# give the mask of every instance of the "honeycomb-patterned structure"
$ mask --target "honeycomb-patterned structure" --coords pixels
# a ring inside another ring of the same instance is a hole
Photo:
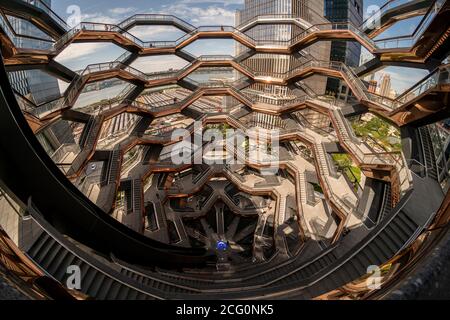
[[[196,26],[170,15],[138,14],[116,25],[84,22],[71,29],[42,2],[14,0],[0,3],[0,36],[3,61],[17,105],[35,136],[54,163],[55,178],[63,174],[76,189],[68,191],[87,212],[68,218],[70,212],[58,216],[54,207],[47,212],[38,192],[31,194],[27,209],[33,219],[19,222],[27,227],[42,230],[21,248],[44,270],[63,284],[66,275],[62,270],[73,263],[79,265],[90,285],[81,289],[82,293],[99,299],[130,298],[254,298],[264,296],[313,298],[327,293],[338,296],[348,291],[338,289],[365,276],[369,266],[386,264],[411,245],[425,229],[440,217],[439,208],[444,198],[443,187],[447,173],[438,162],[429,125],[448,117],[449,68],[447,63],[449,2],[415,0],[396,8],[395,3],[378,11],[381,23],[374,29],[369,18],[363,25],[323,22],[315,24],[295,16],[259,16],[238,26]],[[376,94],[362,77],[384,66],[430,69],[429,75],[395,99]],[[72,70],[57,60],[68,47],[81,43],[111,43],[125,51],[117,60],[87,65],[83,70]],[[342,62],[319,60],[308,51],[331,40],[354,41],[366,49],[374,58],[355,69]],[[42,73],[66,82],[68,87],[60,96],[43,99],[20,84],[24,72]],[[188,46],[201,39],[233,39],[236,43],[236,55],[192,55]],[[373,119],[382,122],[404,147],[387,146],[371,136],[357,133],[358,124]],[[396,22],[413,16],[424,16],[420,26],[411,36],[398,39],[376,40],[377,36]],[[185,35],[172,41],[144,41],[133,35],[133,28],[137,27],[172,26]],[[289,25],[298,30],[290,40],[253,39],[251,30],[262,25]],[[339,78],[352,92],[345,102],[317,90],[315,79]],[[156,58],[169,55],[183,67],[145,73],[137,66],[139,60]],[[267,152],[276,157],[276,171],[266,175],[275,162],[249,157],[252,151],[267,150],[259,135],[268,134],[279,143],[279,148]],[[281,72],[258,68],[261,62],[288,56],[289,68]],[[237,136],[230,134],[221,140],[204,138],[210,128],[220,132],[237,130],[248,137],[236,145]],[[40,38],[18,32],[15,27],[18,20],[43,34]],[[426,190],[435,194],[416,208],[413,200]],[[175,163],[172,156],[181,152],[187,162]],[[110,257],[104,262],[87,247]],[[218,157],[228,161],[222,164],[208,162]],[[345,290],[365,294],[355,286]],[[154,250],[151,257],[145,254],[145,247]],[[184,136],[173,134],[184,128]],[[225,251],[218,243],[226,243]]]

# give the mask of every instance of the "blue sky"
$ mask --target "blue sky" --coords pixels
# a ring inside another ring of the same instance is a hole
[[[245,0],[116,0],[53,0],[53,10],[68,22],[73,21],[71,17],[76,10],[74,5],[79,7],[82,21],[116,23],[136,13],[156,13],[173,14],[197,26],[206,25],[233,25],[236,10],[242,7]],[[89,64],[114,60],[125,51],[112,44],[101,44],[89,43],[72,45],[56,59],[74,70],[82,69]],[[396,68],[385,68],[383,72],[391,74],[394,89],[400,93],[408,88],[418,80],[426,75],[426,72],[415,70],[407,70]],[[234,49],[233,40],[209,40],[196,42],[187,50],[197,55],[201,52],[205,54],[233,54]],[[153,27],[134,28],[131,32],[143,40],[174,40],[183,34],[170,27],[153,26]],[[378,39],[400,35],[406,35],[411,34],[420,18],[414,18],[409,20],[399,23],[379,36]],[[371,5],[381,6],[388,0],[370,0],[364,2],[365,11]],[[382,71],[375,75],[377,79],[381,77]],[[146,61],[141,61],[142,66]]]
[[[235,10],[242,7],[244,0],[144,0],[53,0],[53,9],[62,17],[66,19],[71,15],[66,11],[70,6],[75,5],[81,9],[83,20],[90,21],[106,21],[115,22],[119,21],[125,17],[137,13],[161,13],[178,15],[198,26],[207,24],[218,25],[223,24],[232,25],[234,21],[234,16]],[[364,5],[365,9],[370,6],[375,5],[381,6],[388,0],[365,0]]]
[[[54,10],[65,19],[69,16],[67,9],[72,5],[76,5],[80,7],[83,20],[90,21],[100,21],[117,22],[135,13],[162,13],[180,16],[192,23],[196,25],[232,25],[234,21],[234,16],[235,10],[242,6],[244,0],[171,0],[167,1],[155,0],[95,0],[56,0],[53,5]]]

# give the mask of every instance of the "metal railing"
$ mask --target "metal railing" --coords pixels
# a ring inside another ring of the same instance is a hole
[[[47,51],[52,49],[54,44],[53,40],[38,39],[34,37],[23,35],[16,34],[16,33],[12,28],[7,18],[0,12],[0,26],[16,48],[25,49],[33,49],[38,50]]]
[[[53,11],[47,4],[40,0],[20,0],[26,3],[30,4],[40,9],[46,13],[55,21],[65,30],[66,30],[70,29],[66,22]]]
[[[372,15],[365,20],[364,21],[360,27],[361,30],[375,29],[377,25],[376,25],[383,14],[384,14],[388,11],[406,4],[412,2],[417,1],[415,0],[388,0],[384,5],[379,8],[379,10],[374,11]]]
[[[402,105],[412,100],[426,92],[430,89],[437,86],[439,84],[446,84],[450,83],[450,63],[445,65],[441,66],[427,76],[412,87],[406,91],[395,100],[399,103],[398,104]]]
[[[116,32],[120,34],[137,45],[143,48],[168,48],[180,46],[183,43],[191,38],[196,36],[201,33],[230,33],[236,35],[240,39],[247,42],[253,46],[281,45],[286,46],[294,45],[313,32],[339,30],[346,30],[354,33],[370,46],[375,47],[375,42],[351,23],[327,23],[317,24],[312,26],[303,32],[291,39],[278,41],[272,40],[255,40],[251,37],[240,31],[236,28],[231,26],[204,26],[198,27],[190,32],[175,40],[171,41],[144,41],[131,34],[118,25],[99,23],[93,23],[83,22],[68,32],[55,43],[54,49],[59,50],[74,36],[80,32],[84,31],[107,32]]]
[[[303,19],[297,15],[287,14],[267,14],[263,15],[259,15],[251,19],[246,21],[238,26],[237,27],[238,30],[245,30],[257,22],[262,21],[274,21],[287,20],[291,20],[297,23],[304,28],[309,28],[312,24]],[[326,19],[322,16],[321,19],[324,23]],[[317,14],[318,18],[319,17],[321,16]]]
[[[437,85],[443,83],[449,83],[450,65],[441,66],[428,76],[415,85],[395,100],[369,93],[367,89],[360,79],[355,75],[351,69],[341,62],[311,60],[281,75],[288,77],[309,67],[326,68],[342,72],[351,86],[356,90],[361,99],[380,105],[391,111],[396,109],[410,101]],[[64,98],[55,100],[34,109],[32,113],[39,118],[64,108],[70,106],[79,94],[86,81],[86,77],[94,73],[108,71],[124,71],[129,73],[143,81],[177,78],[195,63],[203,61],[232,61],[234,57],[227,55],[219,55],[217,56],[204,56],[200,57],[193,63],[180,70],[146,74],[119,61],[89,65],[76,78],[70,86]],[[238,79],[233,82],[219,81],[212,81],[200,83],[188,78],[183,79],[195,88],[224,88],[233,89],[247,83],[245,78]],[[237,93],[249,103],[266,102],[260,94],[253,94],[250,89],[243,93]],[[273,100],[275,105],[288,106],[304,102],[308,99],[303,96],[294,99],[278,100]],[[174,100],[166,103],[155,103],[151,108],[165,107],[169,104],[172,106],[178,102]],[[263,73],[254,73],[257,76]]]
[[[72,153],[76,154],[80,152],[80,147],[76,144],[63,144],[49,157],[56,163],[60,163],[65,156],[69,153],[74,152]]]
[[[139,46],[145,47],[145,42],[140,39],[132,34],[116,25],[113,24],[99,23],[83,22],[78,25],[70,30],[55,43],[54,48],[57,51],[63,48],[73,37],[81,32],[87,31],[104,32],[115,32],[120,34],[127,39]]]
[[[118,24],[119,27],[123,29],[128,29],[132,25],[137,22],[171,22],[175,26],[179,26],[186,30],[194,31],[196,27],[181,19],[177,17],[172,15],[150,14],[136,14],[126,19]]]
[[[288,47],[296,44],[300,42],[309,35],[317,32],[332,31],[348,31],[353,33],[368,45],[374,49],[376,49],[376,43],[371,39],[364,33],[360,30],[356,26],[349,22],[340,22],[338,23],[324,23],[312,25],[312,26],[301,33],[290,39],[286,40],[259,40],[255,42],[255,46],[265,46],[276,45],[284,47]]]
[[[376,40],[374,42],[377,48],[382,50],[404,48],[410,48],[417,44],[417,43],[422,37],[424,33],[441,9],[446,2],[446,0],[436,0],[427,13],[421,21],[418,26],[411,35],[393,37]]]
[[[331,23],[320,23],[312,25],[305,24],[306,30],[290,39],[284,40],[256,40],[232,26],[204,26],[196,27],[174,16],[170,15],[145,14],[135,15],[125,20],[118,24],[114,24],[83,22],[71,29],[54,44],[53,50],[58,51],[62,49],[70,40],[74,36],[81,32],[87,31],[100,32],[115,32],[142,48],[161,48],[176,47],[201,33],[229,33],[238,37],[240,41],[246,42],[253,46],[282,46],[289,47],[296,44],[312,33],[326,31],[348,31],[354,33],[367,46],[373,49],[381,49],[407,47],[411,47],[418,40],[445,3],[445,0],[436,0],[425,17],[412,36],[406,37],[399,37],[374,41],[366,35],[363,31],[370,22],[377,17],[377,13],[372,17],[365,21],[361,27],[358,27],[349,22]],[[144,41],[128,32],[125,28],[138,21],[160,22],[166,24],[169,22],[190,31],[174,41]],[[52,11],[49,7],[39,0],[21,0],[35,5],[49,14],[66,29],[68,25]],[[270,15],[254,18],[257,19],[293,19],[296,21],[303,21],[303,19],[295,18],[291,15]],[[399,6],[403,1],[393,1],[382,7],[381,12],[390,9],[394,2]],[[40,43],[40,45],[34,44],[35,48],[39,48],[47,50],[51,50],[51,45]]]
[[[124,63],[132,54],[132,53],[126,50],[126,51],[115,60],[115,62],[119,62]]]

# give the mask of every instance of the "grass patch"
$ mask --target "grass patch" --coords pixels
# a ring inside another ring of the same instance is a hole
[[[367,121],[360,120],[352,122],[352,126],[354,131],[357,136],[362,137],[371,137],[387,150],[387,151],[398,152],[402,150],[401,140],[400,134],[400,130],[381,118],[374,115],[372,115],[371,119]]]
[[[347,177],[349,181],[351,181],[354,185],[355,189],[357,190],[360,184],[362,176],[362,172],[360,168],[354,165],[352,160],[348,154],[332,154],[333,161],[337,164],[339,171],[343,172]]]

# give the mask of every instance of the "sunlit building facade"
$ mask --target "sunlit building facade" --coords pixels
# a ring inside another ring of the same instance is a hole
[[[239,27],[258,17],[271,16],[286,17],[298,19],[302,25],[276,24],[271,24],[257,25],[245,32],[249,36],[255,40],[262,40],[270,42],[274,42],[285,43],[300,35],[313,25],[328,22],[323,16],[324,7],[322,1],[302,0],[246,0],[244,3],[244,8],[236,12],[236,21],[235,26]],[[245,61],[246,65],[255,70],[267,73],[282,74],[299,67],[313,56],[318,60],[328,60],[330,49],[329,43],[322,42],[313,45],[300,52],[296,55],[264,54],[258,54],[251,58]],[[313,77],[304,81],[305,84],[319,94],[325,93],[325,79]],[[274,86],[266,87],[263,91],[267,94],[272,94],[280,96],[289,94],[287,88],[281,88]],[[238,46],[238,54],[243,52],[243,46]]]
[[[324,17],[333,23],[350,23],[358,28],[363,23],[364,9],[363,0],[324,0]],[[350,67],[355,67],[359,65],[361,54],[361,46],[359,43],[350,41],[335,41],[337,40],[331,42],[331,47],[330,60],[343,62]],[[349,88],[342,82],[336,79],[329,79],[327,83],[327,93],[334,94],[343,99],[347,99],[349,92]]]

